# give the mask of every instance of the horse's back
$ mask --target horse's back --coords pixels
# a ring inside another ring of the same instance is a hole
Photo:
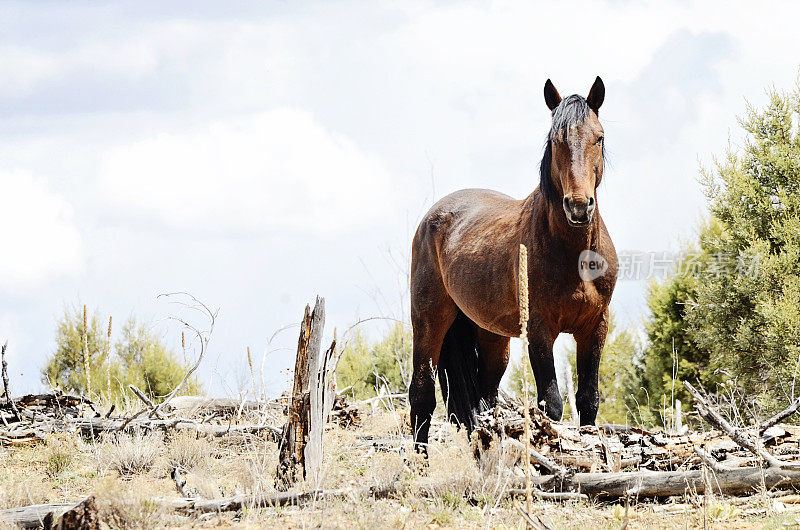
[[[458,236],[479,224],[496,221],[506,217],[510,220],[514,219],[513,214],[509,217],[509,210],[515,210],[520,202],[505,194],[493,190],[481,189],[464,189],[449,194],[438,201],[430,208],[421,221],[415,237],[415,248],[417,241],[426,236],[446,236],[448,240],[453,236]]]

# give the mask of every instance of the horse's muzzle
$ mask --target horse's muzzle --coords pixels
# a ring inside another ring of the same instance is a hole
[[[593,197],[577,197],[570,195],[563,197],[563,206],[568,223],[572,226],[585,226],[591,223],[595,209],[595,201]]]

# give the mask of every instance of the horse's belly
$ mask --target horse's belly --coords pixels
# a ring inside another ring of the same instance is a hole
[[[479,281],[462,284],[457,283],[449,290],[451,296],[458,307],[467,317],[480,327],[493,333],[504,336],[518,336],[520,332],[519,315],[516,297],[513,291],[509,293],[504,293],[502,287],[503,282],[487,282]]]

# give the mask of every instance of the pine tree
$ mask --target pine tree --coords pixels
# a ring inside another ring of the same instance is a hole
[[[762,111],[751,107],[741,123],[748,135],[741,154],[729,150],[724,160],[716,163],[714,170],[704,172],[711,213],[719,229],[706,231],[700,241],[703,251],[728,265],[723,273],[707,268],[699,273],[695,300],[687,316],[692,336],[699,348],[708,350],[717,369],[726,372],[740,384],[749,395],[760,395],[767,399],[767,406],[778,406],[795,395],[794,383],[800,358],[800,135],[796,124],[800,121],[800,88],[785,95],[772,90],[769,103]]]

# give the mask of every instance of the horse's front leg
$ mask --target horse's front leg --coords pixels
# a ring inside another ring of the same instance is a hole
[[[597,325],[583,334],[575,334],[577,348],[576,363],[576,368],[578,380],[578,388],[576,394],[576,404],[580,425],[594,425],[599,405],[599,391],[598,384],[601,355],[608,331],[609,312],[607,308]]]
[[[563,405],[557,382],[553,351],[553,345],[554,341],[545,330],[529,329],[529,355],[537,387],[537,405],[544,408],[545,413],[552,419],[559,421],[562,417]]]

